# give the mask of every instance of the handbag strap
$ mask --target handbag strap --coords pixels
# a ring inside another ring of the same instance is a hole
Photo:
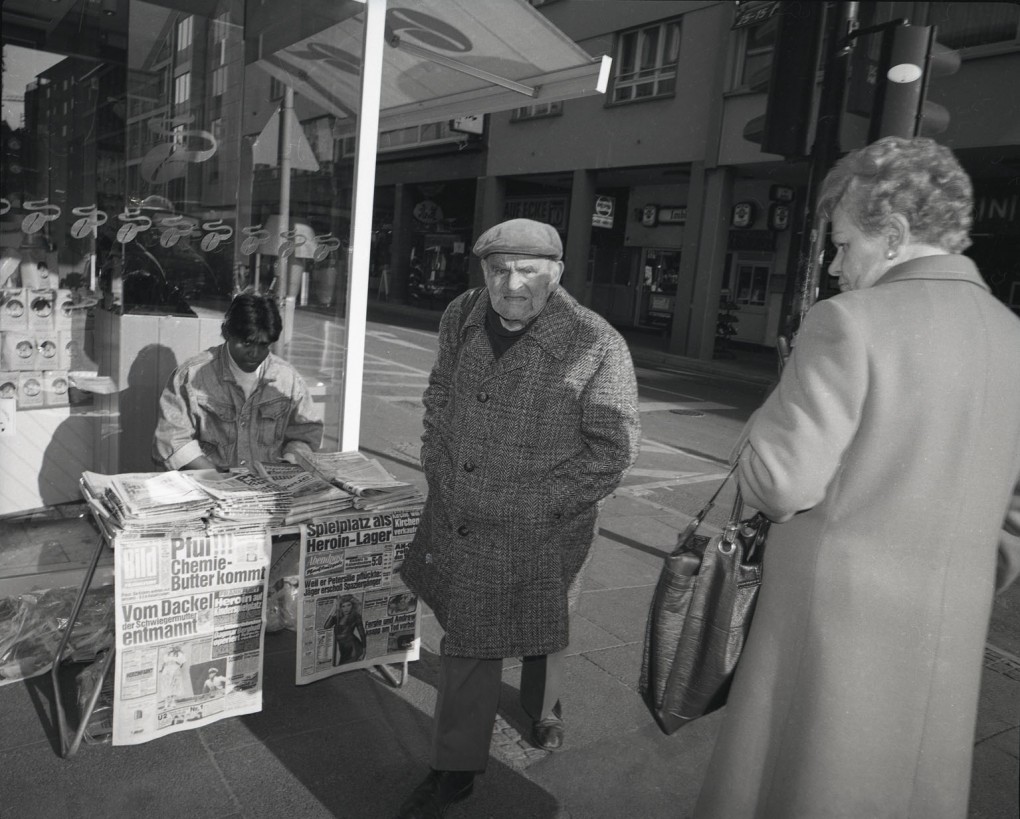
[[[677,544],[672,554],[675,555],[684,550],[688,540],[697,530],[713,507],[718,496],[737,468],[737,463],[734,463],[711,497],[697,514],[678,535]],[[740,499],[739,484],[737,498]]]
[[[743,503],[742,494],[739,482],[738,482],[729,520],[730,526],[734,526],[739,524],[743,515]]]

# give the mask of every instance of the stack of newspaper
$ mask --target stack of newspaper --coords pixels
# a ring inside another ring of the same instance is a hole
[[[359,452],[337,452],[333,453],[313,453],[308,456],[299,456],[299,461],[306,469],[354,496],[354,508],[364,510],[383,510],[425,501],[422,492],[413,484],[395,479],[376,459],[371,459]]]
[[[291,497],[288,493],[259,475],[253,474],[245,470],[232,470],[226,473],[215,470],[196,470],[184,473],[186,477],[215,501],[206,527],[211,531],[228,529],[235,532],[247,529],[255,530],[268,526],[278,526],[283,522],[291,506]]]
[[[291,505],[284,519],[284,524],[294,524],[310,520],[316,517],[327,516],[350,509],[355,498],[347,491],[326,481],[299,465],[282,462],[280,463],[256,463],[256,469],[260,475],[275,486],[287,492],[291,498]]]
[[[87,471],[82,474],[81,485],[86,499],[109,534],[142,535],[160,534],[172,531],[204,530],[204,519],[210,515],[216,501],[179,472],[143,473],[128,473],[117,475],[106,475]]]

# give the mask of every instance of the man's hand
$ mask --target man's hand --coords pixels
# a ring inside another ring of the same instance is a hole
[[[203,455],[193,460],[180,469],[185,470],[212,469],[217,469],[216,465],[207,457]]]

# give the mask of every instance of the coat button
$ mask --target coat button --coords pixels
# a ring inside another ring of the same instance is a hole
[[[468,461],[463,464],[463,470],[469,473],[474,471],[476,467],[473,462]]]
[[[470,532],[469,528],[465,525],[461,525],[457,530],[458,535],[464,537],[468,536]]]
[[[489,399],[488,392],[482,391],[477,394],[477,400],[482,403],[486,403]]]

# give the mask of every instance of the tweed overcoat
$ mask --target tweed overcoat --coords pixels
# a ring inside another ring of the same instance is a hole
[[[963,819],[966,815],[982,659],[994,590],[1012,580],[1002,562],[997,582],[997,555],[1020,549],[1020,320],[991,294],[967,257],[942,255],[915,259],[891,268],[874,286],[819,302],[810,310],[779,385],[746,425],[737,474],[746,499],[778,522],[770,531],[759,603],[695,814],[698,819],[827,819]]]
[[[494,358],[484,325],[490,297],[484,289],[461,323],[466,294],[453,301],[441,320],[438,355],[423,398],[425,409],[421,459],[429,488],[419,528],[400,569],[405,582],[429,604],[445,631],[444,653],[454,656],[492,658],[549,654],[564,649],[568,642],[568,590],[585,561],[594,538],[599,503],[616,487],[637,456],[640,437],[636,382],[629,351],[623,339],[600,316],[582,306],[558,287],[527,331],[498,361]]]

